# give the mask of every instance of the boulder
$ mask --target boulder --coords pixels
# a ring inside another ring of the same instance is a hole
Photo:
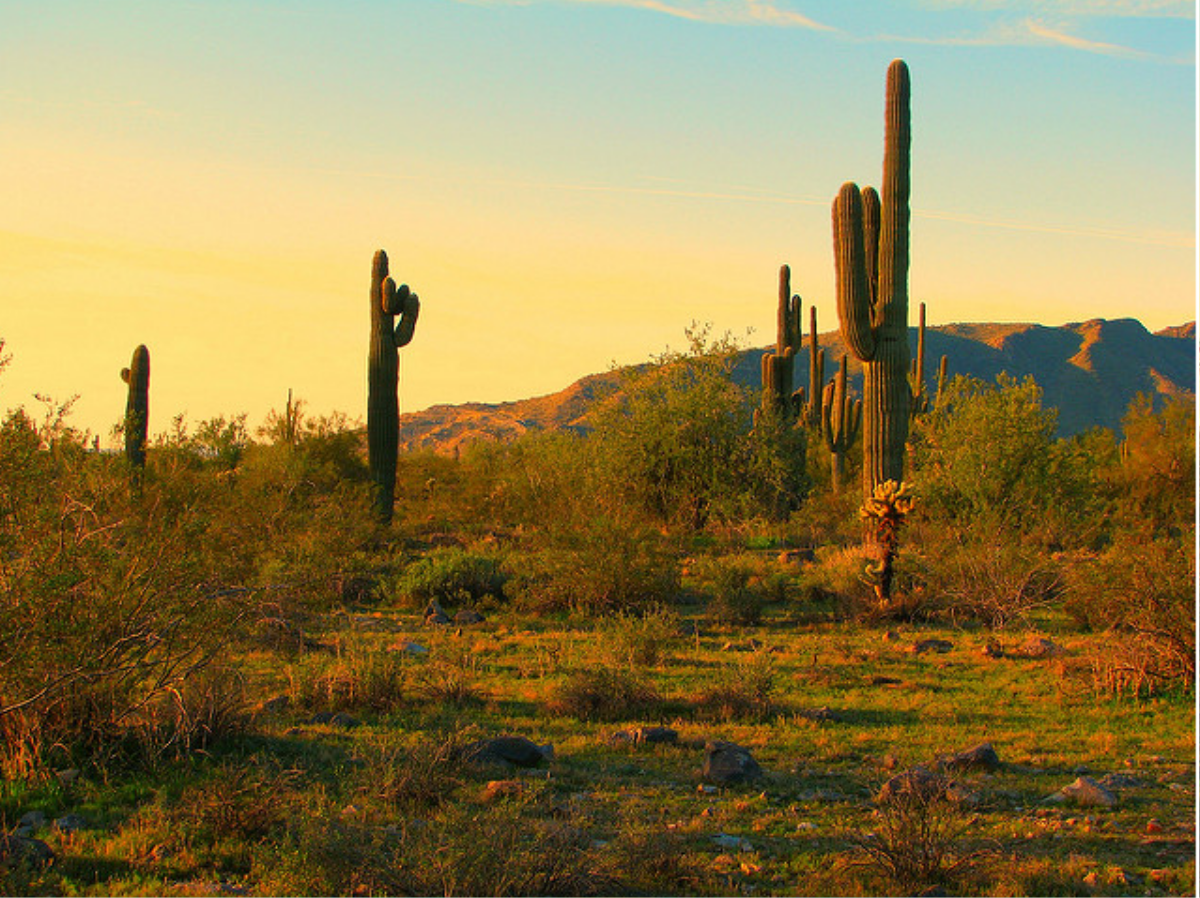
[[[38,839],[13,835],[0,834],[0,867],[15,867],[23,863],[37,869],[43,868],[55,860],[55,854],[48,844]]]
[[[486,620],[483,615],[472,609],[462,609],[457,612],[454,617],[454,623],[461,625],[470,625],[482,623]]]
[[[946,769],[958,771],[976,770],[981,771],[994,771],[1000,768],[1001,762],[996,752],[990,742],[986,742],[943,759],[942,764]]]
[[[1085,807],[1110,807],[1116,804],[1117,798],[1113,793],[1088,776],[1082,776],[1049,797],[1047,801],[1068,802]]]
[[[702,775],[705,780],[718,785],[726,785],[744,782],[756,779],[762,776],[762,769],[754,758],[749,750],[733,743],[721,741],[708,741],[705,746],[705,758]]]
[[[1025,658],[1038,659],[1066,654],[1066,650],[1056,644],[1049,639],[1043,637],[1031,636],[1019,647],[1012,653],[1016,656]]]
[[[544,760],[553,756],[553,746],[539,746],[527,738],[515,736],[502,736],[477,741],[463,748],[460,755],[461,759],[469,763],[488,764],[496,764],[519,767],[536,767]]]
[[[875,799],[877,804],[887,804],[914,800],[926,803],[938,800],[946,797],[950,782],[945,776],[926,767],[917,765],[892,777],[884,783]]]

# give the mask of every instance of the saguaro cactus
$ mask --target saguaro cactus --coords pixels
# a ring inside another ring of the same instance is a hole
[[[919,305],[919,314],[917,356],[912,362],[909,378],[912,417],[925,414],[937,406],[940,402],[947,375],[947,357],[942,354],[939,364],[937,388],[932,404],[924,383],[925,338],[926,328],[926,307],[924,302]]]
[[[139,345],[134,351],[130,366],[121,370],[120,377],[128,386],[128,392],[124,423],[125,453],[134,474],[135,481],[139,481],[145,466],[148,431],[148,388],[150,372],[150,358],[146,345]]]
[[[848,348],[863,362],[864,378],[863,421],[864,445],[863,480],[864,499],[872,499],[876,486],[887,481],[902,482],[911,397],[908,382],[910,352],[907,332],[909,244],[909,163],[910,141],[909,71],[903,60],[894,60],[888,70],[882,203],[873,188],[861,191],[852,181],[843,185],[832,207],[839,327]]]
[[[419,298],[405,285],[398,287],[389,274],[387,253],[379,249],[373,259],[370,295],[371,329],[368,362],[368,397],[367,424],[369,467],[374,487],[374,506],[381,521],[389,523],[393,514],[399,431],[398,375],[399,371],[398,349],[406,345],[412,340],[419,312]]]
[[[862,400],[852,400],[847,390],[847,356],[843,354],[837,375],[824,387],[821,410],[821,430],[831,457],[831,486],[834,493],[840,493],[845,467],[846,454],[857,437],[862,418]]]
[[[802,402],[802,394],[793,390],[794,376],[794,359],[803,338],[800,325],[801,303],[800,296],[791,294],[789,266],[783,264],[779,273],[779,280],[776,347],[774,352],[768,351],[761,357],[763,386],[762,405],[764,410],[773,410],[787,421],[793,421]]]

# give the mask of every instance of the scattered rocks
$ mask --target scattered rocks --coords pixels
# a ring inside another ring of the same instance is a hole
[[[465,747],[461,753],[461,759],[469,763],[494,764],[527,768],[535,767],[554,755],[552,745],[539,746],[527,738],[515,736],[502,736],[477,741]]]
[[[1133,775],[1121,773],[1108,773],[1098,781],[1100,785],[1109,790],[1118,789],[1139,788],[1144,785],[1143,781]]]
[[[762,776],[762,769],[749,750],[734,743],[721,741],[708,741],[705,746],[705,758],[702,775],[704,779],[719,785],[725,785],[753,780]]]
[[[937,639],[926,639],[914,643],[909,647],[908,651],[913,654],[922,654],[929,653],[944,654],[950,652],[953,648],[953,644],[947,640]]]
[[[979,770],[991,772],[1001,768],[1001,762],[996,752],[990,742],[985,742],[973,747],[943,759],[941,763],[947,769],[957,771]]]
[[[1110,807],[1116,804],[1117,798],[1113,793],[1090,777],[1082,776],[1044,800],[1051,802],[1068,802],[1085,807],[1093,806],[1100,807]]]

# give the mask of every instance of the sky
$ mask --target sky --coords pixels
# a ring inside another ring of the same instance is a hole
[[[778,266],[791,265],[794,291],[818,310],[820,331],[836,329],[830,204],[841,183],[880,184],[885,73],[893,57],[908,61],[912,85],[911,323],[923,300],[930,323],[1021,321],[1053,325],[1096,318],[1136,318],[1153,331],[1196,318],[1196,4],[1185,0],[200,0],[0,0],[0,336],[12,361],[0,377],[0,410],[75,399],[71,423],[108,438],[126,402],[119,374],[140,342],[151,350],[151,432],[165,431],[177,413],[193,422],[245,412],[252,429],[293,390],[313,412],[365,416],[369,268],[376,248],[388,250],[394,276],[422,297],[415,340],[401,351],[401,409],[471,401],[498,402],[554,392],[581,376],[683,347],[692,321],[758,346],[773,342]]]

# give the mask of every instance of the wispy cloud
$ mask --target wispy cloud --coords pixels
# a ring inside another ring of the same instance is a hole
[[[1019,15],[1063,16],[1073,18],[1196,18],[1196,0],[923,0],[921,5],[928,9],[938,10],[951,9],[966,9],[980,11],[996,11]]]
[[[774,0],[457,0],[478,5],[513,6],[528,6],[543,2],[550,2],[633,8],[667,15],[696,22],[724,25],[753,25],[814,30],[832,32],[836,29],[782,5]]]

